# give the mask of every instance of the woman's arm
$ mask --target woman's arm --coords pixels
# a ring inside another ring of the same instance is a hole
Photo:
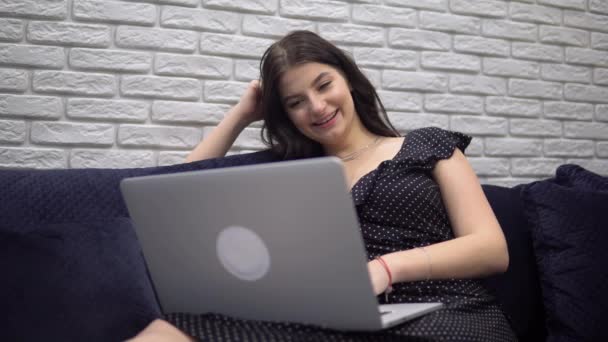
[[[494,214],[475,174],[463,153],[457,148],[451,157],[438,162],[433,171],[433,175],[440,188],[442,198],[456,238],[428,246],[423,250],[419,248],[392,253],[382,256],[392,273],[393,283],[430,279],[466,278],[480,277],[507,270],[509,260],[507,245],[502,230]],[[376,293],[382,293],[388,285],[386,271],[378,261],[372,261],[368,264]]]
[[[222,157],[226,154],[240,133],[251,123],[262,119],[262,115],[258,109],[260,90],[258,81],[251,81],[249,85],[241,97],[239,101],[225,116],[218,126],[214,128],[210,134],[201,141],[187,157],[186,162],[190,162],[207,159]]]

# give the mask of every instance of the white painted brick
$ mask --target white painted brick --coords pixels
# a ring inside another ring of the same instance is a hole
[[[467,134],[474,135],[507,136],[508,126],[508,121],[503,118],[484,117],[472,116],[451,116],[450,119],[451,122],[450,129]]]
[[[280,7],[279,11],[282,16],[309,19],[329,20],[338,21],[347,21],[349,18],[349,5],[346,3],[337,1],[317,0],[280,0]]]
[[[383,90],[379,90],[378,95],[383,103],[384,106],[387,111],[409,111],[416,112],[421,110],[422,106],[422,96],[416,93],[400,92],[389,91]]]
[[[586,67],[573,66],[562,64],[543,64],[541,68],[541,74],[543,79],[553,81],[574,82],[589,83],[591,78],[591,69]]]
[[[585,10],[585,0],[538,0],[539,4],[552,6],[566,8],[571,8]]]
[[[419,27],[423,29],[469,34],[479,34],[480,30],[481,22],[478,18],[433,12],[421,11],[419,14]]]
[[[479,114],[483,112],[483,98],[475,96],[449,95],[448,94],[427,94],[425,97],[424,108],[429,111],[462,113]]]
[[[156,165],[154,152],[150,151],[131,151],[109,150],[75,149],[70,153],[70,168],[112,168],[116,169],[123,168],[132,168],[151,167]]]
[[[539,30],[540,40],[541,42],[546,43],[560,44],[578,46],[584,47],[588,45],[589,39],[589,32],[583,30],[577,29],[564,28],[558,27],[541,25]]]
[[[486,97],[485,104],[486,113],[492,115],[514,117],[539,117],[541,113],[541,102],[537,100],[520,99],[507,97],[494,97],[490,96]]]
[[[67,0],[39,1],[41,0],[4,0],[0,2],[0,15],[6,15],[42,18],[57,19],[65,19],[67,16],[67,10],[68,4]]]
[[[334,43],[345,44],[365,45],[370,46],[382,46],[384,42],[384,31],[382,28],[351,24],[329,23],[318,23],[319,31],[322,37]]]
[[[36,92],[47,93],[57,93],[77,95],[93,95],[105,97],[115,95],[115,80],[114,76],[105,74],[58,71],[35,71],[32,79],[33,88]]]
[[[154,101],[152,108],[152,121],[162,123],[181,123],[204,124],[217,124],[223,119],[225,114],[230,110],[231,106],[222,104],[216,104],[196,102],[160,101]]]
[[[260,58],[266,50],[274,41],[269,39],[246,37],[231,35],[211,33],[202,33],[200,40],[200,49],[202,53],[206,53],[222,55]]]
[[[206,7],[220,9],[224,9],[251,12],[268,14],[272,14],[276,12],[278,7],[278,0],[203,0],[203,6]]]
[[[601,121],[608,121],[608,105],[597,105],[596,108],[596,114],[595,116],[596,120]]]
[[[597,142],[596,147],[598,157],[608,158],[608,142]]]
[[[163,75],[207,78],[220,79],[224,79],[229,78],[232,72],[232,62],[229,58],[207,56],[193,55],[163,54],[160,53],[156,55],[154,69],[156,74]]]
[[[23,118],[33,118],[58,119],[63,112],[63,103],[60,97],[37,96],[0,94],[0,117],[5,116],[11,116]]]
[[[608,103],[608,87],[593,86],[574,84],[565,84],[564,91],[565,99],[575,101],[591,102]]]
[[[175,5],[189,7],[196,7],[200,4],[201,0],[123,0],[121,1],[138,2],[146,2],[156,4],[160,4]]]
[[[78,144],[101,146],[110,146],[114,143],[115,131],[113,125],[103,124],[82,124],[62,122],[33,122],[31,128],[31,142],[38,144],[73,145]]]
[[[511,79],[509,82],[509,93],[511,96],[531,98],[556,99],[562,99],[562,84],[555,82],[537,81],[529,80]]]
[[[502,20],[486,19],[482,21],[481,31],[484,36],[490,37],[511,39],[515,40],[534,41],[536,40],[537,31],[537,27],[533,24],[513,22],[512,21]]]
[[[561,159],[549,158],[513,158],[511,162],[512,163],[511,170],[511,174],[514,176],[552,176],[557,168],[565,162]]]
[[[28,73],[26,70],[16,69],[8,69],[0,68],[0,91],[23,92],[27,90],[28,82]]]
[[[581,48],[566,48],[566,62],[574,64],[580,64],[597,66],[604,67],[608,67],[608,54],[604,51],[598,51],[589,49]]]
[[[156,20],[156,10],[155,5],[135,3],[127,3],[115,1],[97,0],[73,0],[73,17],[79,20],[100,22],[121,23],[148,25],[153,25]]]
[[[235,62],[234,73],[235,79],[241,81],[249,81],[261,78],[260,77],[259,66],[260,62],[259,60],[236,60]]]
[[[589,11],[604,14],[608,14],[608,3],[604,0],[589,0]]]
[[[355,47],[354,50],[354,58],[359,66],[402,69],[407,69],[414,70],[417,66],[417,53],[412,51],[406,51],[384,48],[377,48]]]
[[[570,138],[581,139],[596,139],[600,140],[604,139],[608,139],[608,123],[588,122],[564,122],[564,129],[565,137]]]
[[[24,121],[4,120],[0,120],[0,143],[24,143],[26,136],[26,124]]]
[[[23,39],[24,33],[23,35],[24,26],[22,20],[0,18],[0,41],[19,41]]]
[[[588,13],[579,11],[575,11],[566,10],[564,13],[564,25],[569,26],[576,27],[595,31],[599,31],[608,32],[608,16],[604,15]],[[584,4],[584,0],[582,0]]]
[[[148,117],[150,104],[146,102],[125,100],[112,100],[83,98],[72,98],[67,101],[67,114],[68,118],[111,121],[134,122],[144,122]]]
[[[432,10],[436,11],[445,12],[448,8],[447,4],[447,0],[427,0],[423,1],[415,0],[385,0],[384,2],[386,5],[413,8],[417,9]]]
[[[593,80],[595,84],[602,85],[608,85],[608,69],[596,68],[595,68],[593,76]]]
[[[522,177],[512,178],[503,178],[489,177],[485,179],[480,179],[481,184],[488,184],[506,187],[511,188],[519,185],[523,185],[528,184],[534,181],[541,180],[543,178],[526,178]],[[524,0],[527,1],[529,0]]]
[[[592,120],[593,116],[593,105],[584,103],[558,102],[550,102],[548,101],[544,103],[544,116],[547,118],[569,120]]]
[[[446,92],[448,85],[448,75],[420,72],[408,72],[393,70],[384,70],[382,73],[382,87],[387,89],[402,90],[413,90],[429,92]]]
[[[48,47],[29,45],[22,45],[0,44],[0,65],[10,65],[30,67],[35,68],[39,67],[49,69],[63,69],[65,56],[63,48],[57,47]]]
[[[120,125],[118,132],[118,141],[120,146],[129,147],[158,148],[190,149],[196,146],[201,139],[201,130],[196,128],[188,127],[181,127],[141,125]]]
[[[481,69],[480,57],[470,55],[439,52],[430,52],[426,51],[421,53],[421,64],[424,68],[453,71],[453,70],[477,72]]]
[[[250,35],[275,38],[279,38],[285,35],[291,31],[302,30],[315,31],[315,23],[310,21],[300,20],[281,18],[273,16],[251,15],[246,15],[243,17],[242,30],[243,33]]]
[[[562,62],[564,58],[563,48],[559,46],[541,45],[536,43],[532,43],[512,42],[512,53],[513,57],[525,59],[542,61],[555,62]]]
[[[354,22],[373,25],[389,25],[394,26],[415,27],[417,20],[417,11],[412,9],[391,7],[372,5],[360,5],[354,4],[352,10],[352,18]]]
[[[220,81],[206,81],[204,85],[204,95],[205,101],[214,102],[237,103],[241,96],[248,86],[248,82]]]
[[[450,91],[456,93],[466,93],[486,95],[505,95],[507,90],[506,80],[502,78],[480,76],[458,75],[450,75],[449,87]]]
[[[489,0],[450,0],[450,9],[455,13],[467,15],[475,15],[491,17],[505,17],[507,14],[507,3],[503,1]]]
[[[514,2],[510,2],[510,18],[513,20],[530,22],[535,23],[550,24],[557,25],[561,24],[562,13],[560,9],[543,6],[524,4]]]
[[[200,99],[201,89],[201,85],[199,81],[195,79],[187,78],[162,77],[152,76],[122,76],[120,84],[121,94],[127,96],[166,99],[195,100]]]
[[[67,161],[66,154],[63,150],[55,149],[20,148],[6,148],[0,147],[0,168],[23,169],[58,169],[67,167]]]
[[[568,159],[566,163],[572,164],[576,164],[590,171],[604,176],[608,176],[608,160],[588,159]]]
[[[71,48],[69,55],[69,63],[72,68],[93,71],[97,70],[123,72],[131,72],[146,73],[151,70],[152,59],[152,55],[148,53],[113,50],[77,48]]]
[[[160,151],[158,155],[158,166],[165,166],[172,165],[181,164],[185,163],[186,159],[189,154],[189,152],[164,152]]]
[[[372,84],[375,88],[380,88],[381,86],[381,72],[380,70],[365,68],[361,68],[361,71]]]
[[[542,140],[538,139],[508,138],[485,138],[486,147],[485,151],[487,156],[540,156],[542,153]]]
[[[445,33],[425,31],[414,30],[399,28],[391,28],[389,31],[389,45],[393,47],[402,48],[408,48],[430,50],[448,51],[451,47],[451,36]]]
[[[196,32],[181,30],[148,28],[129,26],[120,26],[116,28],[116,45],[123,48],[146,49],[161,50],[183,52],[191,52],[195,51],[198,38]]]
[[[534,79],[539,77],[540,73],[540,64],[535,62],[522,61],[518,60],[495,58],[483,58],[483,72],[488,75],[509,77],[530,78]]]
[[[514,136],[544,137],[560,137],[562,134],[562,125],[561,121],[549,120],[525,119],[510,119],[510,133]]]
[[[456,35],[454,38],[454,51],[476,54],[495,56],[502,56],[504,57],[509,56],[510,50],[510,45],[508,41],[503,40],[478,37],[467,35]]]
[[[166,27],[182,29],[212,31],[216,32],[233,33],[237,31],[240,22],[238,13],[205,9],[195,9],[169,6],[165,6],[162,10],[160,22],[162,26]]]
[[[249,127],[244,129],[234,143],[233,147],[237,149],[260,150],[266,148],[266,145],[262,142],[259,128],[253,128]],[[210,127],[205,127],[205,136],[208,134]]]
[[[593,49],[597,49],[608,50],[608,34],[601,33],[595,32],[591,32],[591,46]]]
[[[546,156],[551,157],[593,157],[593,141],[587,140],[554,139],[548,139],[544,141],[544,151]]]
[[[465,155],[468,156],[479,156],[483,155],[484,146],[483,139],[484,138],[480,138],[474,137],[471,142],[469,146],[466,148]]]
[[[444,114],[414,113],[392,112],[388,112],[387,114],[391,123],[402,134],[419,128],[428,127],[439,127],[443,129],[449,129],[449,116]]]
[[[29,23],[27,29],[27,37],[28,41],[35,43],[63,45],[76,46],[103,47],[108,47],[110,44],[110,28],[106,26],[89,24],[85,24],[61,22],[35,21]]]
[[[469,158],[468,160],[476,174],[479,176],[509,176],[510,164],[509,159],[502,158]]]

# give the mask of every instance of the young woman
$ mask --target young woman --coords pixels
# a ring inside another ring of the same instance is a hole
[[[391,125],[375,89],[350,58],[335,46],[313,33],[305,31],[295,31],[271,45],[262,58],[261,69],[261,83],[253,80],[240,99],[214,131],[197,146],[188,157],[188,161],[224,156],[240,132],[252,122],[264,119],[263,138],[273,151],[287,159],[321,156],[336,156],[343,161],[353,200],[356,207],[369,260],[368,267],[374,290],[382,303],[442,301],[446,308],[372,336],[419,337],[434,340],[491,341],[511,341],[516,339],[506,319],[491,295],[474,279],[507,270],[509,259],[505,239],[474,172],[463,153],[471,138],[462,134],[435,128],[416,129],[402,138]],[[298,325],[246,322],[211,315],[193,316],[176,315],[172,317],[179,326],[195,327],[189,334],[211,339],[213,334],[227,329],[238,336],[288,336],[304,328]],[[349,334],[348,338],[362,337],[366,335]]]

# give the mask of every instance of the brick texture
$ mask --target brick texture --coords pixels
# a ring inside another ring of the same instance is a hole
[[[509,186],[551,176],[559,164],[573,162],[608,176],[608,4],[602,0],[326,0],[9,0],[0,2],[0,168],[45,168],[142,167],[180,163],[197,143],[208,135],[240,97],[250,80],[259,78],[259,59],[270,44],[292,30],[311,30],[334,42],[354,59],[375,87],[395,127],[403,134],[420,127],[433,126],[464,132],[475,137],[466,154],[483,182]],[[228,154],[247,153],[265,148],[260,139],[261,123],[255,123],[241,134]]]

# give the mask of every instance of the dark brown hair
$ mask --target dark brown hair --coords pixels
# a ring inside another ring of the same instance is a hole
[[[294,66],[310,62],[314,62],[329,65],[341,72],[350,86],[355,108],[363,125],[372,133],[383,136],[399,136],[399,134],[389,121],[385,109],[372,84],[359,69],[353,60],[336,46],[310,31],[293,31],[271,45],[261,58],[260,71],[262,86],[262,94],[260,108],[264,114],[264,124],[262,130],[262,139],[279,156],[286,159],[313,157],[323,155],[322,145],[302,134],[290,120],[282,104],[278,86],[280,78],[288,69]]]

